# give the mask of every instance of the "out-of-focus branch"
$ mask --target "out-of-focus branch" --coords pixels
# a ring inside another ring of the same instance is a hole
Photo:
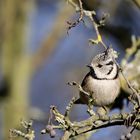
[[[139,9],[140,11],[140,0],[133,0],[133,1],[135,4]]]
[[[140,63],[139,64],[140,56],[140,49],[139,51],[140,43],[140,37],[136,38],[135,36],[132,36],[132,46],[126,50],[126,53],[123,59],[122,60],[121,65],[123,69],[124,73],[127,77],[127,78],[133,86],[135,89],[139,89],[140,87],[140,79],[139,81],[140,77],[139,65]],[[121,76],[122,88],[129,94],[131,93],[130,89],[128,87],[122,77]]]
[[[21,132],[24,130],[20,131],[22,130],[12,129],[10,129],[10,138],[12,139],[14,137],[20,137],[25,139],[26,140],[34,140],[35,136],[35,133],[33,129],[32,128],[33,122],[31,121],[28,122],[21,120],[21,123],[22,127],[26,130],[26,134],[25,132]]]
[[[3,122],[3,133],[3,139],[8,140],[9,140],[8,133],[9,135],[9,129],[12,127],[16,128],[19,127],[19,120],[22,118],[27,118],[27,109],[29,104],[28,99],[28,89],[30,77],[31,68],[30,61],[30,57],[29,55],[24,53],[26,48],[24,34],[25,36],[25,28],[27,21],[27,13],[29,12],[29,8],[32,2],[30,1],[25,1],[11,0],[13,1],[7,0],[5,0],[0,2],[1,5],[0,12],[1,17],[0,21],[0,25],[2,30],[2,40],[0,41],[1,57],[1,68],[2,74],[4,78],[4,81],[6,81],[8,90],[6,91],[8,92],[6,97],[8,97],[3,100],[3,111],[3,117],[4,115]]]
[[[132,57],[140,47],[140,37],[137,38],[133,35],[131,39],[132,41],[132,46],[131,47],[126,49],[125,57],[122,59],[121,63],[122,67],[125,67],[129,62],[130,57]]]

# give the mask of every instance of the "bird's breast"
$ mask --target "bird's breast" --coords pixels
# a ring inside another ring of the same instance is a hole
[[[112,104],[116,98],[119,94],[120,88],[120,83],[119,78],[118,78],[114,80],[98,80],[91,77],[88,77],[88,79],[86,79],[86,83],[83,87],[83,89],[87,92],[91,94],[94,100],[94,105],[97,106],[104,106]],[[80,93],[81,99],[84,101],[82,102],[88,103],[88,99],[87,96],[84,95],[84,93]]]

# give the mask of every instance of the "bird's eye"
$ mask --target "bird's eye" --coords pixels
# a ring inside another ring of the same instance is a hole
[[[106,63],[106,65],[113,65],[113,61],[108,61],[110,62]]]
[[[100,68],[104,65],[99,64],[96,66]]]

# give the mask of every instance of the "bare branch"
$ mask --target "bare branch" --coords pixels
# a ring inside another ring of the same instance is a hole
[[[137,113],[139,114],[135,115],[136,113],[137,112],[128,113],[116,114],[110,115],[112,116],[106,115],[102,116],[94,115],[87,119],[83,121],[77,122],[72,122],[69,120],[65,118],[67,117],[63,115],[57,110],[58,109],[54,106],[53,105],[51,109],[54,115],[55,119],[58,123],[59,124],[57,128],[56,126],[56,129],[62,127],[65,132],[61,139],[62,140],[66,140],[72,137],[86,133],[90,131],[92,131],[98,129],[104,128],[117,125],[125,125],[125,120],[131,117],[131,122],[129,122],[129,126],[135,127],[134,128],[139,130],[140,128],[139,120],[138,115],[139,117],[140,113],[138,110]],[[131,132],[132,134],[133,130],[133,128]]]
[[[23,131],[15,129],[11,129],[9,130],[10,132],[10,137],[11,139],[15,137],[21,137],[25,139],[26,140],[34,140],[35,136],[35,133],[33,129],[31,128],[33,123],[32,121],[27,122],[22,120],[21,119],[21,124],[24,129],[26,129],[27,133],[24,133]]]

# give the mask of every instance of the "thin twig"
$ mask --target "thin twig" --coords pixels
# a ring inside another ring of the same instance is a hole
[[[132,93],[131,97],[130,95],[131,99],[134,97],[135,94],[137,98],[137,102],[136,103],[138,104],[137,107],[140,106],[140,98],[139,94],[138,94],[136,89],[132,87],[132,86],[128,80],[125,76],[123,72],[122,70],[121,73],[127,84],[129,89],[131,89]]]
[[[87,14],[87,15],[92,22],[95,29],[96,35],[97,35],[97,39],[95,40],[90,39],[89,41],[92,43],[97,44],[101,43],[104,48],[107,49],[107,47],[104,42],[103,43],[102,36],[100,34],[98,27],[99,27],[97,23],[95,21],[93,17],[93,14],[91,13],[89,14]]]
[[[80,17],[77,19],[78,20],[72,23],[68,22],[69,26],[70,25],[68,29],[68,30],[72,28],[73,27],[74,27],[78,24],[79,24],[80,21],[83,21],[83,17],[84,13],[86,17],[87,16],[92,22],[95,29],[96,35],[97,35],[97,39],[96,40],[90,39],[89,41],[94,44],[101,44],[106,50],[107,48],[107,47],[104,42],[103,43],[102,36],[100,34],[99,29],[98,29],[100,25],[99,25],[95,22],[94,17],[96,15],[95,11],[88,11],[83,9],[82,5],[82,1],[80,0],[79,1],[79,6],[76,4],[71,0],[67,1],[77,10],[77,8],[80,12]]]
[[[83,9],[81,0],[77,0],[79,1],[79,9],[80,15],[78,19],[74,22],[68,22],[70,21],[67,22],[69,26],[68,29],[67,34],[68,32],[71,28],[72,28],[76,26],[82,21],[84,22],[83,17]],[[73,6],[77,7],[77,5],[72,3]]]
[[[14,129],[10,129],[10,138],[17,137],[21,137],[25,139],[26,140],[34,140],[35,136],[35,134],[34,130],[31,129],[33,122],[31,121],[28,122],[21,120],[21,124],[27,131],[27,133],[25,133],[20,130]]]
[[[90,97],[90,94],[83,89],[82,86],[74,81],[72,82],[68,82],[67,84],[71,86],[76,86],[79,90],[81,92]]]
[[[73,97],[70,102],[66,108],[65,115],[65,117],[69,117],[69,114],[72,107],[74,103],[77,99],[76,97]]]

